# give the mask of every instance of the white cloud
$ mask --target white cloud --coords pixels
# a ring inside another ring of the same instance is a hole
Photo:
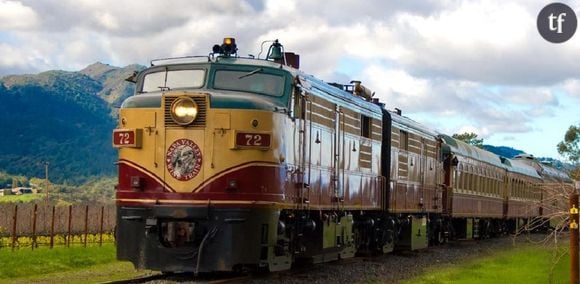
[[[112,15],[109,13],[104,12],[106,13],[97,13],[96,17],[99,23],[105,28],[111,30],[115,30],[119,29],[120,26],[117,19]]]
[[[368,84],[376,89],[378,97],[387,102],[392,100],[402,104],[401,107],[413,108],[417,102],[427,98],[429,96],[430,82],[424,79],[413,77],[403,70],[386,69],[377,65],[372,65],[365,70],[364,78],[368,78]]]
[[[309,22],[299,21],[292,25],[278,29],[271,30],[258,37],[255,44],[257,45],[266,40],[280,39],[286,50],[296,52],[301,55],[301,69],[307,72],[314,74],[322,78],[331,77],[335,71],[341,58],[345,53],[346,47],[355,41],[353,37],[358,28],[357,26],[352,27],[330,26],[325,22],[321,20],[312,20]]]
[[[291,0],[265,0],[265,10],[266,10],[264,14],[272,18],[285,17],[290,17],[296,13],[296,2]]]
[[[558,106],[558,100],[556,96],[550,88],[546,87],[523,87],[517,86],[513,87],[509,86],[507,87],[503,87],[497,94],[505,101],[510,103],[523,105],[546,106]]]
[[[498,4],[497,2],[485,1],[466,1],[460,3],[455,9],[445,10],[440,13],[426,17],[409,13],[405,13],[399,16],[400,25],[408,26],[424,40],[439,45],[444,42],[450,50],[463,50],[477,48],[492,48],[500,50],[522,43],[526,36],[535,26],[535,19],[525,11],[524,7],[515,3]]]
[[[576,98],[580,99],[580,80],[578,79],[568,79],[562,83],[562,89],[569,95]]]
[[[489,129],[486,127],[481,128],[471,125],[463,125],[455,131],[452,132],[455,133],[460,133],[458,134],[465,133],[473,133],[477,134],[478,138],[481,139],[486,139],[490,134]]]
[[[13,1],[0,0],[0,30],[27,29],[36,27],[38,20],[35,11],[19,2]]]
[[[461,128],[467,128],[483,136],[487,137],[495,133],[520,133],[532,131],[532,121],[539,116],[552,116],[553,107],[557,105],[552,103],[554,97],[551,92],[544,89],[501,87],[491,90],[484,85],[476,82],[423,78],[411,75],[403,70],[386,68],[378,65],[374,65],[367,69],[362,77],[369,79],[366,85],[376,92],[378,97],[391,108],[401,108],[405,113],[424,114],[423,117],[429,116],[434,120],[445,118],[460,121],[457,128],[452,129],[453,133],[464,132]],[[445,129],[445,126],[429,122],[431,126],[437,129]]]
[[[505,85],[509,84],[552,85],[560,80],[580,75],[580,65],[572,63],[580,60],[580,56],[577,52],[580,41],[567,43],[556,50],[561,56],[554,57],[554,45],[546,43],[535,31],[535,16],[544,3],[524,1],[509,2],[483,1],[417,1],[389,2],[370,0],[356,2],[341,0],[330,5],[324,2],[297,0],[208,1],[204,2],[181,0],[166,1],[114,0],[93,1],[53,0],[22,0],[24,4],[14,1],[1,1],[39,16],[38,33],[18,34],[19,43],[24,45],[34,36],[47,42],[52,40],[48,35],[57,33],[72,37],[77,32],[101,36],[112,43],[98,53],[106,52],[113,63],[143,62],[158,56],[198,54],[223,36],[236,36],[249,45],[239,47],[253,54],[261,40],[279,38],[287,48],[302,53],[304,70],[323,76],[336,77],[337,62],[345,55],[367,63],[385,60],[407,72],[427,77],[446,78],[457,81],[469,81]]]
[[[32,73],[39,70],[37,68],[49,69],[50,65],[39,51],[29,47],[20,48],[16,48],[10,45],[0,43],[0,64],[0,75],[5,74]]]

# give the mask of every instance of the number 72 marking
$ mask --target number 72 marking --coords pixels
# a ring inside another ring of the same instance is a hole
[[[258,134],[245,134],[246,142],[246,146],[262,146],[262,135]]]
[[[130,139],[129,141],[130,135],[130,134],[126,132],[124,133],[118,133],[119,139],[119,144],[123,145],[124,144],[130,144]]]
[[[249,148],[259,148],[263,150],[268,149],[271,145],[271,133],[255,133],[239,132],[236,134],[235,143],[236,147]]]

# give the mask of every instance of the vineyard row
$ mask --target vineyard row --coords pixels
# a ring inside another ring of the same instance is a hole
[[[34,248],[40,245],[47,245],[51,247],[55,245],[64,244],[68,246],[75,243],[81,243],[85,246],[89,243],[102,243],[112,240],[116,222],[116,213],[114,205],[81,205],[59,206],[32,204],[0,204],[0,248],[7,246],[13,248],[27,246]]]

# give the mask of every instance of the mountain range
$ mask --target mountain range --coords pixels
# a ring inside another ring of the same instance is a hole
[[[111,146],[111,132],[116,124],[116,106],[134,92],[134,85],[123,80],[144,67],[137,65],[131,65],[121,68],[99,63],[95,63],[77,72],[57,71],[49,71],[34,75],[13,75],[0,78],[0,128],[2,132],[0,142],[0,171],[28,176],[45,177],[45,162],[49,163],[49,176],[52,181],[59,182],[67,181],[73,184],[84,182],[88,177],[114,175],[116,170],[114,165],[116,152]]]

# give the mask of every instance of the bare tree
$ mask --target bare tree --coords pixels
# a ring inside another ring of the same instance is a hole
[[[570,196],[575,193],[574,184],[568,183],[542,183],[539,187],[542,193],[542,197],[540,201],[531,202],[528,208],[529,212],[537,212],[537,208],[541,208],[541,215],[529,218],[525,226],[520,227],[513,236],[514,243],[519,239],[523,238],[528,242],[539,245],[542,245],[547,248],[551,248],[553,252],[552,257],[551,277],[556,266],[563,257],[569,254],[567,238],[569,234],[568,225],[570,221],[569,206]],[[532,234],[531,236],[530,232],[538,232],[536,231],[547,232],[545,235]]]

